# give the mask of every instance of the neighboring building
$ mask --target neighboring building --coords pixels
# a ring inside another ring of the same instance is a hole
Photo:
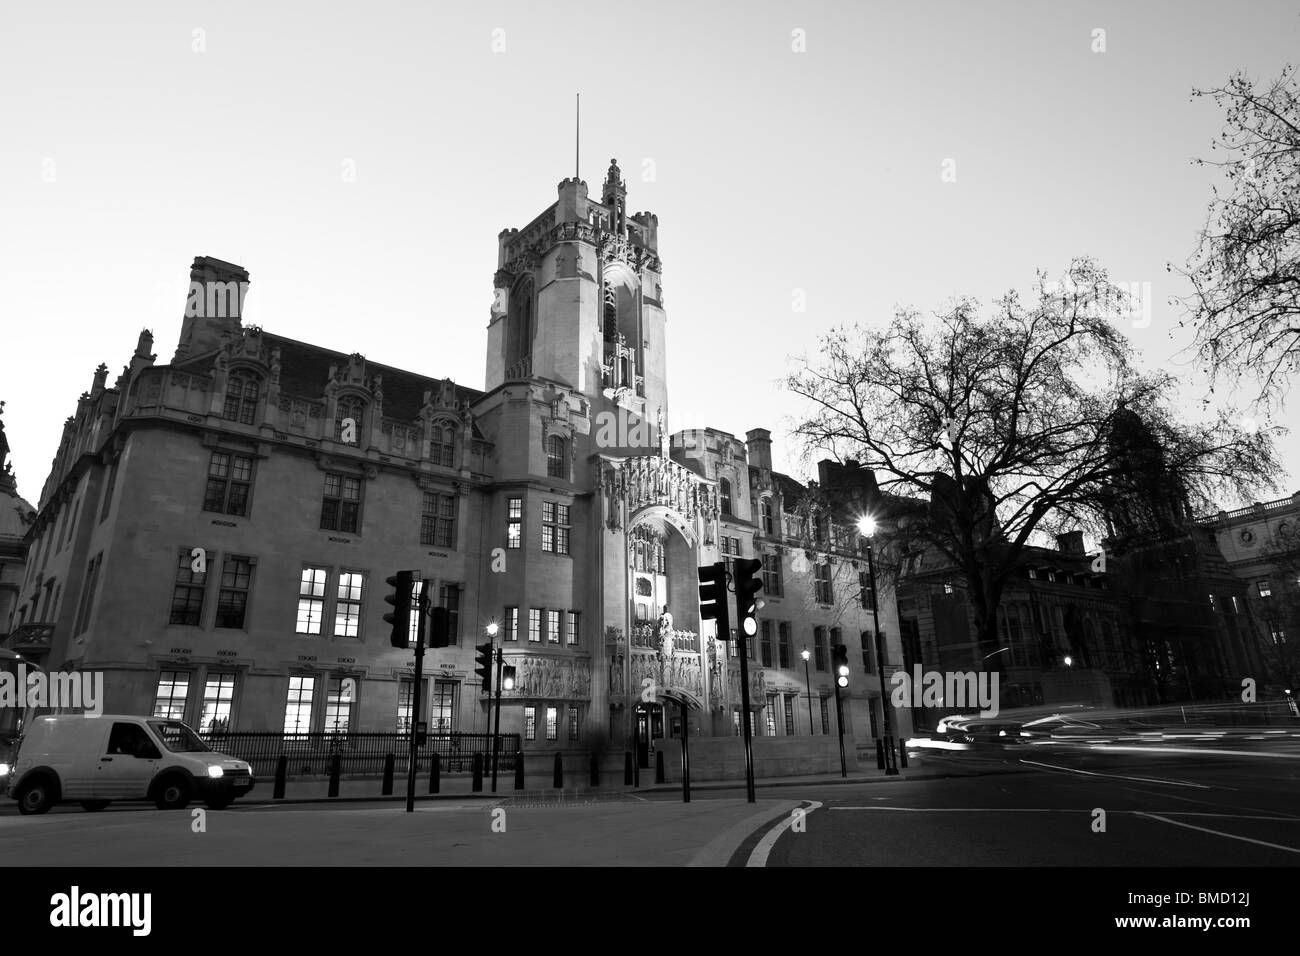
[[[18,495],[15,476],[9,458],[9,445],[2,420],[0,420],[0,642],[8,635],[14,626],[22,582],[26,572],[26,555],[25,534],[35,515],[34,508]],[[4,411],[4,402],[0,402],[0,414]]]
[[[241,266],[206,257],[195,258],[178,346],[169,364],[158,366],[148,330],[111,388],[102,364],[68,421],[27,542],[31,556],[18,597],[20,621],[47,634],[49,664],[106,671],[107,710],[175,716],[208,730],[360,731],[408,728],[412,715],[412,652],[390,646],[384,578],[403,568],[420,569],[436,603],[452,609],[453,646],[427,654],[421,712],[433,732],[487,731],[488,703],[473,672],[475,648],[492,622],[519,683],[503,703],[501,731],[522,734],[525,749],[635,747],[646,765],[657,738],[678,735],[684,714],[693,734],[730,736],[739,712],[738,666],[700,626],[696,568],[740,554],[764,554],[773,586],[751,682],[754,724],[761,735],[836,731],[826,654],[838,631],[849,646],[864,626],[851,550],[792,529],[791,500],[804,489],[772,471],[768,432],[751,431],[748,446],[713,430],[667,437],[666,331],[655,215],[627,213],[625,184],[612,163],[598,203],[577,178],[559,183],[557,200],[523,228],[500,233],[483,392],[277,335],[241,323],[249,276]],[[874,747],[859,711],[877,690],[855,665],[844,718],[860,750]],[[812,728],[800,649],[816,653]],[[896,645],[891,613],[881,623]]]

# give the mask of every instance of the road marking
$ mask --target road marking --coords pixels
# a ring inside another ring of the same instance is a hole
[[[1090,748],[1096,750],[1135,752],[1150,754],[1184,754],[1207,755],[1221,755],[1245,757],[1268,757],[1288,759],[1300,759],[1300,754],[1283,753],[1259,751],[1242,751],[1200,748],[1154,746],[1141,747],[1116,745],[1097,745]]]
[[[792,812],[777,824],[757,843],[746,864],[747,867],[765,867],[770,853],[779,838],[794,822],[795,816]],[[809,805],[804,810],[804,817],[824,805],[818,801],[807,801]]]
[[[999,813],[1082,813],[1088,812],[1080,809],[1052,808],[1002,808],[998,807],[980,808],[923,808],[872,806],[835,806],[826,808],[833,811],[842,810],[920,812],[966,812]]]
[[[1021,758],[1021,763],[1045,768],[1062,772],[1106,778],[1193,788],[1205,790],[1214,789],[1208,786],[1191,782],[1171,780],[1162,778],[1151,778],[1101,773],[1031,761]]]
[[[1138,812],[1137,815],[1151,818],[1173,825],[1232,839],[1255,844],[1288,852],[1300,854],[1300,849],[1289,847],[1260,840],[1197,826],[1169,819],[1159,815],[1150,813]]]

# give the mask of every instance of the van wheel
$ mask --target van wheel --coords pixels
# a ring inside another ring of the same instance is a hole
[[[155,803],[158,809],[167,810],[177,810],[185,808],[191,800],[191,787],[188,781],[182,777],[174,775],[163,779],[156,785],[155,794]]]
[[[21,815],[37,815],[46,813],[58,799],[58,782],[47,775],[42,774],[26,780],[20,785],[15,794]]]
[[[111,802],[107,800],[88,800],[79,802],[81,806],[86,812],[96,812],[101,811],[108,807]]]
[[[227,809],[233,800],[233,797],[227,796],[222,796],[218,797],[210,797],[204,800],[206,805],[209,809],[220,811]]]

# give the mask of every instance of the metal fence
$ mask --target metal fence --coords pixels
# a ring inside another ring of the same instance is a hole
[[[403,775],[408,771],[410,740],[409,735],[393,732],[337,733],[227,732],[217,731],[200,735],[214,750],[249,762],[258,777],[273,777],[280,755],[288,758],[287,770],[289,778],[329,775],[332,757],[339,754],[341,775],[382,775],[388,754],[394,754],[396,772]],[[477,733],[429,734],[426,744],[417,749],[416,773],[430,772],[434,753],[440,758],[440,774],[471,773],[473,754],[483,753],[485,770],[490,768],[493,735]],[[520,735],[501,733],[498,757],[498,773],[513,772],[516,752],[520,749]]]

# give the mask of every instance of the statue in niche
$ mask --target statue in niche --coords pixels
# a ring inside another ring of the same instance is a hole
[[[674,622],[673,617],[667,605],[664,605],[659,621],[659,638],[661,653],[666,657],[671,657],[673,653],[673,641],[674,635],[673,626]]]

